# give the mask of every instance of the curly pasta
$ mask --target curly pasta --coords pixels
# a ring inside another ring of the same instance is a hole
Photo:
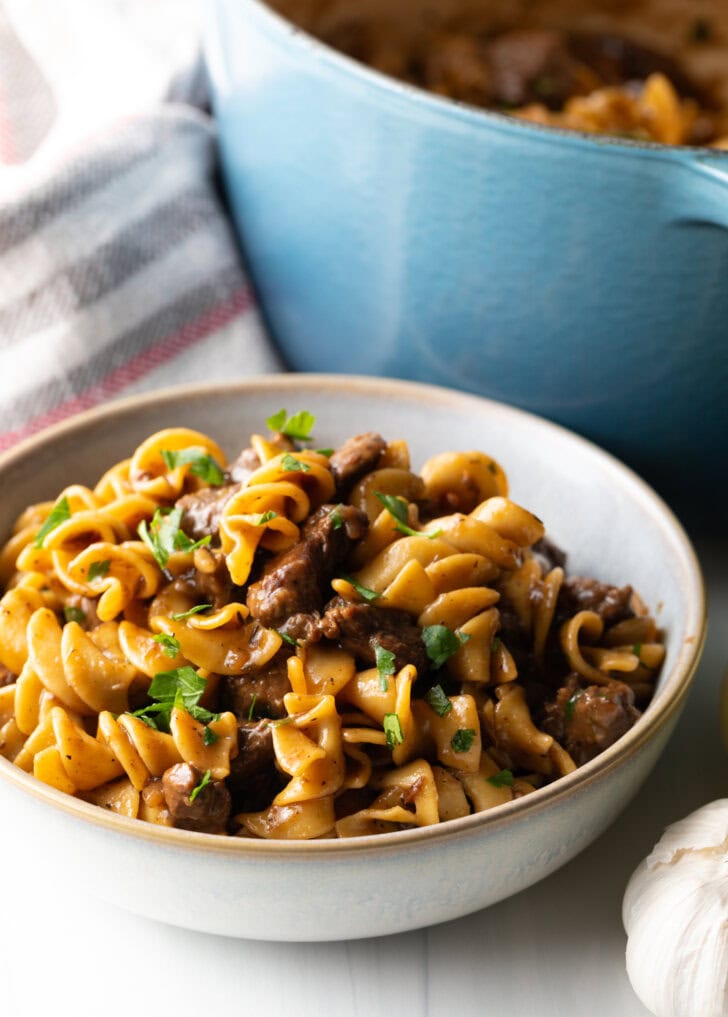
[[[253,436],[239,474],[213,440],[197,431],[174,427],[154,434],[91,488],[69,485],[56,500],[26,508],[0,554],[0,753],[44,783],[130,818],[206,832],[275,839],[360,836],[448,821],[504,804],[566,774],[604,749],[632,725],[650,696],[665,652],[659,629],[631,590],[568,575],[562,554],[546,540],[543,522],[510,498],[504,470],[481,452],[439,452],[414,473],[406,444],[370,434],[356,436],[332,452],[315,452],[278,433]]]

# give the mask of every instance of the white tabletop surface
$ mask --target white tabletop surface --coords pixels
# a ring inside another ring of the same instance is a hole
[[[704,803],[727,794],[728,762],[720,741],[718,714],[720,682],[728,664],[728,539],[697,543],[708,586],[711,623],[705,653],[684,715],[654,774],[614,826],[577,859],[544,881],[499,905],[445,925],[383,939],[319,944],[279,944],[232,940],[180,930],[136,917],[88,898],[82,885],[54,885],[44,871],[43,857],[53,844],[41,844],[25,857],[12,857],[0,847],[0,1014],[15,1017],[150,1017],[161,1013],[182,1017],[205,1014],[307,1017],[448,1017],[644,1017],[648,1013],[633,994],[625,972],[621,898],[630,873],[655,842],[665,825]]]

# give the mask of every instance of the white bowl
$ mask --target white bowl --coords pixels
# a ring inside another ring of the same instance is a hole
[[[650,607],[667,635],[667,656],[653,701],[632,730],[593,761],[534,793],[493,810],[436,826],[373,837],[291,843],[209,836],[126,819],[56,791],[0,758],[0,803],[7,856],[47,843],[46,862],[64,879],[134,912],[183,927],[245,938],[310,941],[373,936],[404,931],[451,919],[495,903],[548,875],[588,845],[615,819],[652,769],[678,717],[698,661],[705,630],[704,592],[699,567],[688,539],[671,512],[641,480],[613,458],[573,434],[533,416],[484,399],[432,387],[389,380],[291,374],[222,385],[175,389],[118,402],[54,427],[0,457],[0,532],[7,533],[16,515],[29,503],[52,498],[69,482],[93,483],[109,465],[127,456],[144,437],[163,427],[184,425],[210,433],[232,456],[278,408],[308,409],[317,416],[316,440],[330,446],[358,431],[376,429],[389,438],[406,438],[416,466],[437,451],[477,448],[492,454],[507,470],[513,498],[542,517],[549,535],[569,553],[569,569],[617,584],[631,583]]]

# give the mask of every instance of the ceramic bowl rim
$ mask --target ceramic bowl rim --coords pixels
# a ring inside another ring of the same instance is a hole
[[[298,26],[268,4],[267,0],[225,0],[225,2],[253,8],[269,29],[278,32],[303,54],[307,51],[323,63],[376,87],[377,91],[391,94],[440,116],[448,117],[452,115],[477,129],[488,125],[506,133],[531,135],[537,140],[553,144],[560,143],[597,150],[627,153],[638,153],[672,162],[692,162],[708,155],[728,167],[728,151],[705,146],[673,145],[653,141],[594,134],[579,130],[535,123],[494,110],[484,109],[459,100],[437,95],[415,85],[402,81],[370,67],[339,51]]]
[[[654,523],[660,527],[680,562],[682,589],[689,591],[688,605],[693,604],[694,632],[680,647],[673,668],[646,713],[621,739],[593,760],[531,794],[484,812],[426,827],[347,839],[324,839],[308,841],[261,840],[198,833],[146,823],[117,814],[68,795],[43,783],[0,757],[0,778],[50,805],[87,822],[116,833],[159,843],[167,847],[261,859],[345,855],[375,852],[379,855],[402,849],[411,850],[455,837],[479,836],[487,830],[515,823],[524,815],[532,815],[590,787],[632,759],[682,706],[698,665],[706,633],[706,595],[702,573],[690,540],[672,511],[641,478],[612,455],[573,432],[536,415],[490,399],[429,384],[374,377],[320,374],[273,374],[226,382],[179,385],[119,399],[64,420],[30,437],[0,455],[0,475],[20,461],[60,439],[94,427],[95,423],[130,414],[147,407],[238,394],[269,388],[273,394],[294,390],[298,394],[344,390],[430,405],[435,401],[460,413],[465,406],[480,414],[498,414],[550,432],[579,446],[613,473],[650,507]]]

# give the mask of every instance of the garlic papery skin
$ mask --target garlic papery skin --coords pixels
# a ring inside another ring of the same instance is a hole
[[[626,959],[628,976],[637,996],[656,1017],[728,1017],[728,800],[724,799],[706,805],[668,828],[649,856],[640,864],[630,879],[623,901],[623,923],[628,936]]]

